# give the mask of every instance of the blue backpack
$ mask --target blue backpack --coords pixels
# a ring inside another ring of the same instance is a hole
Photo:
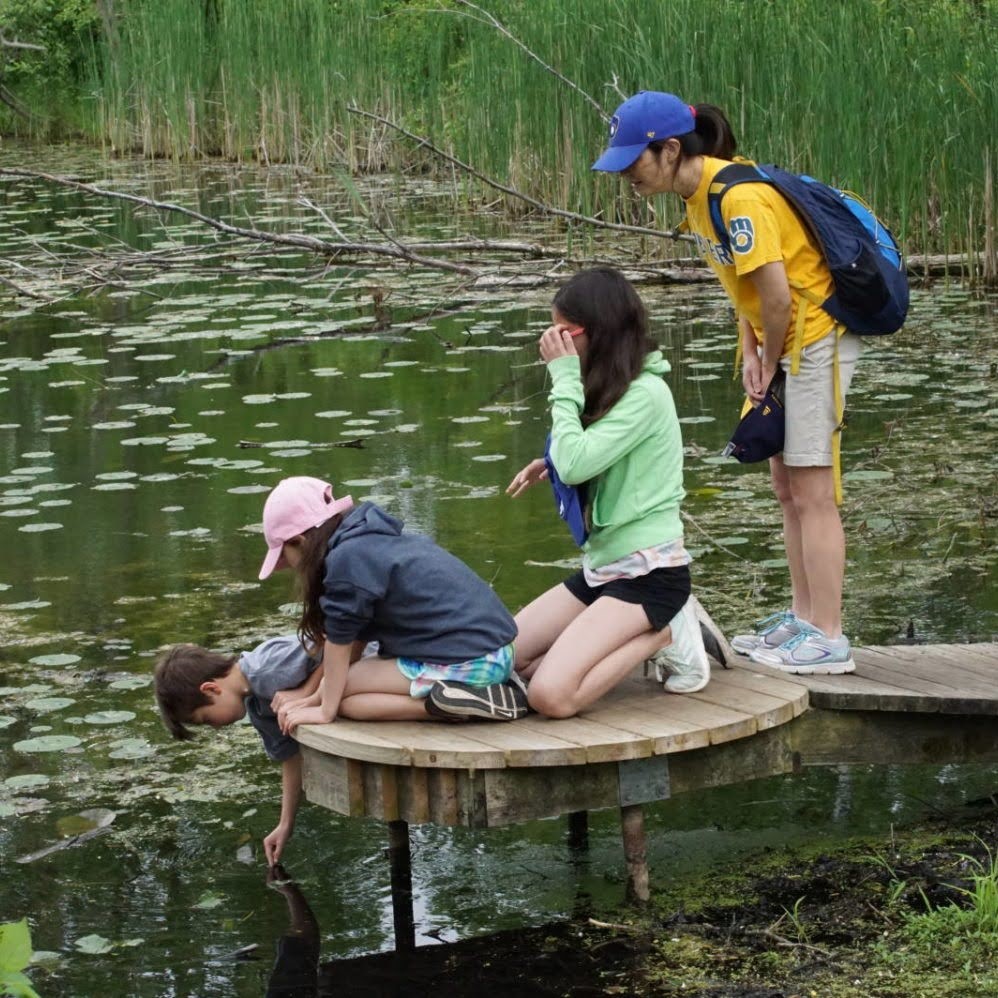
[[[565,521],[577,545],[583,546],[588,537],[588,529],[585,516],[585,507],[587,500],[587,484],[572,486],[565,484],[560,478],[550,457],[551,437],[549,433],[545,443],[544,460],[558,515]]]
[[[730,255],[732,244],[721,213],[721,200],[731,187],[748,182],[770,184],[787,200],[818,242],[834,281],[834,293],[824,301],[814,301],[853,334],[878,335],[893,333],[903,326],[909,303],[909,290],[902,253],[894,237],[864,202],[854,194],[833,188],[805,175],[792,174],[775,166],[737,162],[721,169],[711,183],[708,194],[708,205],[716,236]]]

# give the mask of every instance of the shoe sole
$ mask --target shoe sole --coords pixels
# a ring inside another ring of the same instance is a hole
[[[784,663],[777,665],[770,663],[760,663],[787,673],[799,675],[837,675],[855,672],[855,661],[851,659],[845,662],[829,663],[817,663],[813,665],[791,665]]]
[[[667,681],[663,685],[664,691],[672,695],[683,695],[695,693],[701,691],[709,684],[710,676],[708,675],[704,680],[693,688],[680,690],[673,689],[669,687]]]
[[[453,687],[433,688],[427,698],[426,711],[434,717],[443,718],[463,717],[505,722],[523,718],[529,711],[527,704],[508,706],[483,701],[480,694],[466,693]],[[513,687],[519,692],[523,692],[518,685]]]

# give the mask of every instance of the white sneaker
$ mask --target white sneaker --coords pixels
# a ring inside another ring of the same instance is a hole
[[[654,654],[651,659],[655,667],[657,680],[662,682],[667,692],[678,694],[693,693],[703,689],[710,680],[710,667],[702,635],[694,601],[689,598],[681,610],[669,623],[673,640]]]
[[[707,654],[717,664],[726,669],[731,667],[735,654],[726,637],[696,597],[691,595],[688,600],[693,606],[700,625],[700,630]]]

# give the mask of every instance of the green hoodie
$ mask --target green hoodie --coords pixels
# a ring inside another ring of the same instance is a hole
[[[580,417],[585,404],[579,357],[559,357],[547,364],[553,383],[549,396],[552,414],[551,458],[560,478],[571,486],[589,482],[590,533],[584,547],[591,568],[599,568],[632,552],[681,538],[684,532],[678,509],[683,496],[683,455],[681,433],[671,392],[661,377],[671,369],[659,350],[648,353],[641,372],[618,402],[602,417],[583,429]]]

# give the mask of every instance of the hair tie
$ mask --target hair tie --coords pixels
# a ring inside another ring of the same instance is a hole
[[[697,116],[697,112],[695,107],[689,104],[689,108],[694,118],[698,117]]]

